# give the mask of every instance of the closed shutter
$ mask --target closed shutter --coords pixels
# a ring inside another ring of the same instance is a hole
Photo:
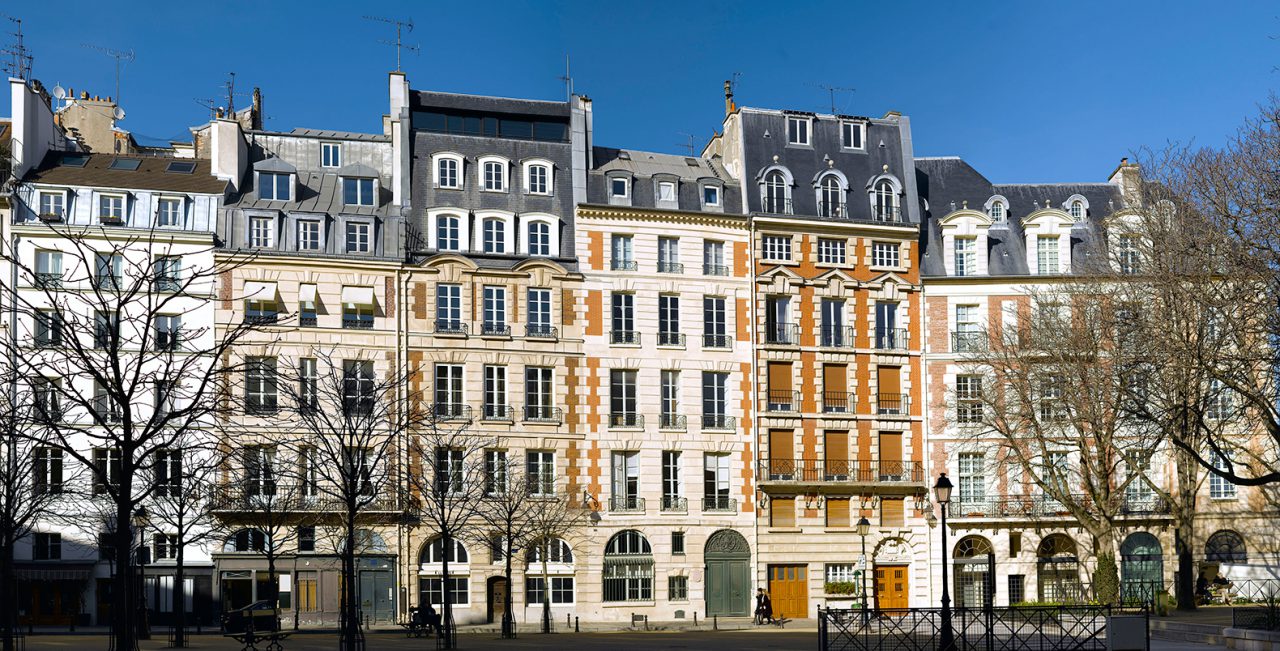
[[[770,526],[777,528],[781,527],[783,528],[795,526],[795,498],[783,498],[773,498],[770,503],[771,519]]]
[[[831,499],[829,498],[826,503],[827,513],[827,527],[846,527],[850,526],[850,500],[846,498],[840,499]]]
[[[768,365],[768,388],[770,392],[788,392],[792,391],[792,363],[769,362]]]
[[[823,366],[823,388],[825,392],[836,394],[836,397],[842,397],[848,391],[847,372],[847,365],[839,364],[828,364]]]
[[[891,464],[900,463],[902,460],[902,436],[901,432],[881,432],[879,435],[879,459],[882,465],[887,466]]]
[[[846,477],[850,474],[849,467],[848,431],[829,431],[825,433],[824,455],[825,475],[830,478]]]
[[[890,395],[896,396],[901,393],[901,367],[895,366],[877,366],[877,388],[878,392],[881,396]]]
[[[905,525],[905,514],[904,505],[905,503],[903,499],[888,499],[886,498],[881,500],[881,526],[886,527],[900,527]]]
[[[794,452],[793,448],[794,436],[793,430],[785,430],[775,429],[769,431],[769,441],[770,459],[777,461],[790,461],[794,459]]]

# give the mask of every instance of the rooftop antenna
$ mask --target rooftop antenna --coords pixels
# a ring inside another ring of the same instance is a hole
[[[234,115],[234,98],[235,76],[236,72],[228,72],[228,80],[224,83],[227,93],[227,116],[230,117]]]
[[[401,50],[407,50],[418,54],[420,50],[420,45],[408,45],[402,42],[402,29],[407,29],[408,32],[412,32],[414,28],[412,20],[401,20],[378,16],[373,16],[367,15],[362,17],[367,20],[395,25],[396,36],[395,40],[379,39],[378,43],[395,46],[396,52],[396,72],[401,72]]]
[[[818,88],[828,91],[829,95],[831,110],[831,114],[838,114],[842,112],[837,110],[835,95],[838,92],[853,92],[857,89],[850,87],[843,87],[821,84],[817,84]]]
[[[13,60],[4,64],[4,69],[9,76],[24,79],[29,79],[33,57],[25,46],[21,19],[5,14],[0,13],[6,19],[15,24],[14,31],[9,33],[16,38],[13,45],[0,51],[0,53],[10,55]]]
[[[679,146],[688,149],[688,157],[695,157],[695,137],[691,134],[681,132],[677,132],[686,138],[686,142],[677,144]]]
[[[736,94],[739,79],[742,77],[742,73],[737,71],[736,71],[731,74],[731,90]]]
[[[121,62],[129,63],[135,60],[135,54],[132,49],[126,50],[120,50],[89,44],[82,44],[82,47],[98,51],[114,59],[115,61],[115,75],[116,79],[115,98],[117,105],[121,104],[120,90]]]
[[[566,53],[565,60],[565,74],[558,78],[566,84],[567,101],[572,101],[573,91],[573,79],[571,75],[570,60],[570,55]]]

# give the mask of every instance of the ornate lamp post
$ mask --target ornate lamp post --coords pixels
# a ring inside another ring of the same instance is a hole
[[[862,590],[862,608],[864,625],[869,622],[868,611],[868,600],[870,597],[870,592],[867,588],[867,577],[869,569],[866,553],[866,537],[869,532],[870,526],[869,520],[864,516],[859,519],[856,526],[856,531],[861,538],[862,556],[862,584],[860,587]]]
[[[954,634],[952,624],[951,602],[949,593],[947,559],[947,540],[946,517],[953,485],[943,472],[939,477],[934,487],[936,499],[940,507],[941,517],[941,547],[942,569],[941,622],[941,628],[939,644],[939,651],[955,651]]]

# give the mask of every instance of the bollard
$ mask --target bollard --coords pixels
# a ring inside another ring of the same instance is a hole
[[[648,615],[644,615],[644,627],[647,632],[649,629]]]
[[[696,628],[698,624],[697,615],[697,611],[694,611],[693,615],[694,625]]]
[[[570,619],[571,615],[567,613],[566,614],[566,629],[570,624]]]
[[[575,616],[574,619],[574,629],[575,633],[580,632],[579,625],[579,618]]]
[[[714,615],[713,618],[713,630],[717,630],[718,632],[718,615]]]

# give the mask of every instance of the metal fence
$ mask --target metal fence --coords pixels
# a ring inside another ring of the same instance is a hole
[[[1232,609],[1232,625],[1235,628],[1270,631],[1280,631],[1280,608],[1274,603],[1258,606],[1236,607]]]
[[[1106,606],[1063,606],[1055,607],[962,608],[952,610],[951,623],[956,651],[1045,651],[1053,649],[1071,649],[1079,651],[1104,651],[1108,649],[1107,628],[1112,609]],[[874,611],[824,609],[819,612],[819,650],[824,651],[932,651],[940,648],[944,623],[941,608],[912,608]]]

